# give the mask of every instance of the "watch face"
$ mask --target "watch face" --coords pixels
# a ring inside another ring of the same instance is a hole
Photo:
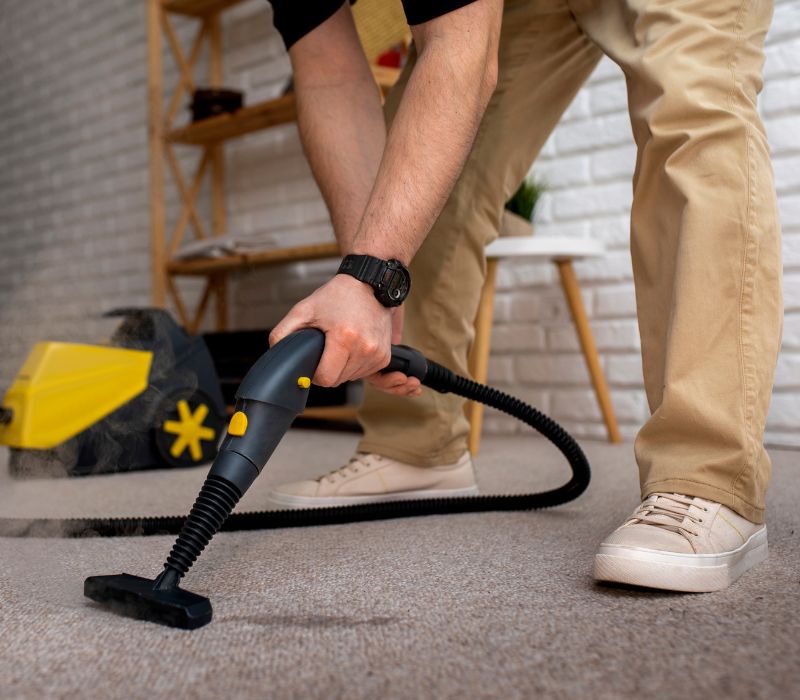
[[[394,270],[392,277],[386,290],[389,294],[389,298],[400,303],[408,294],[408,277],[406,274],[405,270]]]
[[[410,279],[404,268],[396,269],[387,268],[384,273],[381,282],[385,295],[391,303],[399,305],[405,299],[408,294],[410,285]]]

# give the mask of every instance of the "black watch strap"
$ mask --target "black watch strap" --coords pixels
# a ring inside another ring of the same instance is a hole
[[[338,274],[348,274],[363,282],[370,283],[379,276],[386,261],[369,255],[355,255],[351,254],[344,257],[338,270]]]
[[[399,306],[406,298],[410,290],[410,276],[406,267],[398,259],[385,260],[367,255],[355,255],[351,254],[344,257],[338,270],[338,274],[347,274],[371,286],[377,299],[385,306],[390,307]]]

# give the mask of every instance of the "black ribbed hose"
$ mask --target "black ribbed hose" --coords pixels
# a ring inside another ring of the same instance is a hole
[[[192,508],[164,565],[164,570],[156,581],[156,588],[171,588],[177,585],[180,579],[184,576],[211,539],[219,530],[242,496],[235,486],[225,479],[211,475],[206,480]]]
[[[502,510],[526,510],[552,507],[576,499],[588,486],[591,475],[589,463],[578,443],[556,422],[533,407],[505,393],[456,374],[435,362],[428,360],[428,369],[424,382],[426,386],[442,393],[453,393],[464,398],[478,402],[506,413],[532,427],[553,443],[566,458],[572,470],[572,478],[563,486],[544,492],[500,497],[514,500],[515,504]],[[488,495],[487,499],[499,498]],[[502,508],[490,508],[498,511]]]
[[[429,359],[423,385],[443,393],[451,392],[470,400],[474,400],[509,414],[537,430],[560,450],[570,464],[572,476],[566,484],[548,491],[530,494],[494,495],[398,501],[359,505],[278,511],[240,512],[227,517],[242,495],[229,481],[214,476],[207,479],[188,518],[178,516],[110,519],[33,520],[0,519],[0,536],[136,536],[180,533],[157,584],[168,588],[177,584],[217,531],[236,531],[315,526],[428,515],[496,511],[521,511],[553,507],[575,499],[587,488],[590,480],[590,466],[580,446],[560,425],[533,407],[507,394],[456,374]]]

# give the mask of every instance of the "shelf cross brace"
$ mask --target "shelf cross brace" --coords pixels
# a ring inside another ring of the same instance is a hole
[[[169,273],[166,277],[166,286],[174,302],[176,311],[180,320],[182,326],[186,329],[189,325],[189,317],[185,305],[177,287],[175,280]]]
[[[210,278],[206,280],[205,286],[197,307],[193,319],[186,329],[192,334],[196,334],[198,331],[202,322],[203,317],[207,309],[212,293],[215,289]]]
[[[178,83],[172,95],[167,112],[166,120],[167,130],[170,128],[180,105],[180,100],[185,91],[191,92],[194,88],[191,76],[201,50],[204,44],[204,40],[208,35],[208,23],[204,22],[200,24],[194,39],[188,58],[185,58],[176,36],[167,17],[166,13],[162,13],[165,29],[169,23],[170,29],[165,31],[170,39],[170,45],[173,53],[177,52],[176,57],[179,66],[180,76]]]
[[[168,128],[174,118],[179,105],[180,98],[185,90],[194,92],[194,82],[192,76],[192,72],[207,32],[207,22],[201,23],[192,46],[188,61],[173,26],[166,11],[162,9],[160,14],[162,26],[166,35],[180,75],[178,83],[173,94],[167,114],[166,121]]]
[[[200,223],[194,203],[201,186],[204,175],[210,160],[210,149],[204,149],[203,154],[197,167],[191,187],[187,190],[184,182],[176,177],[183,200],[183,205],[170,240],[168,258],[172,259],[182,241],[190,217],[193,221],[197,238],[206,238],[204,227]],[[177,161],[169,145],[166,149],[168,160],[176,173],[180,171]]]

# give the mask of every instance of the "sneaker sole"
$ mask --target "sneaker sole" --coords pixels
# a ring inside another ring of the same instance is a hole
[[[617,545],[600,545],[594,561],[594,578],[599,581],[628,584],[643,587],[684,592],[710,592],[725,589],[749,569],[767,558],[768,548],[766,528],[762,528],[737,549],[721,554],[680,554],[642,548]]]
[[[369,504],[409,500],[454,498],[478,495],[478,486],[472,486],[459,489],[423,490],[388,493],[370,496],[332,497],[307,497],[291,495],[273,491],[268,493],[267,498],[275,504],[287,508],[317,508]]]

